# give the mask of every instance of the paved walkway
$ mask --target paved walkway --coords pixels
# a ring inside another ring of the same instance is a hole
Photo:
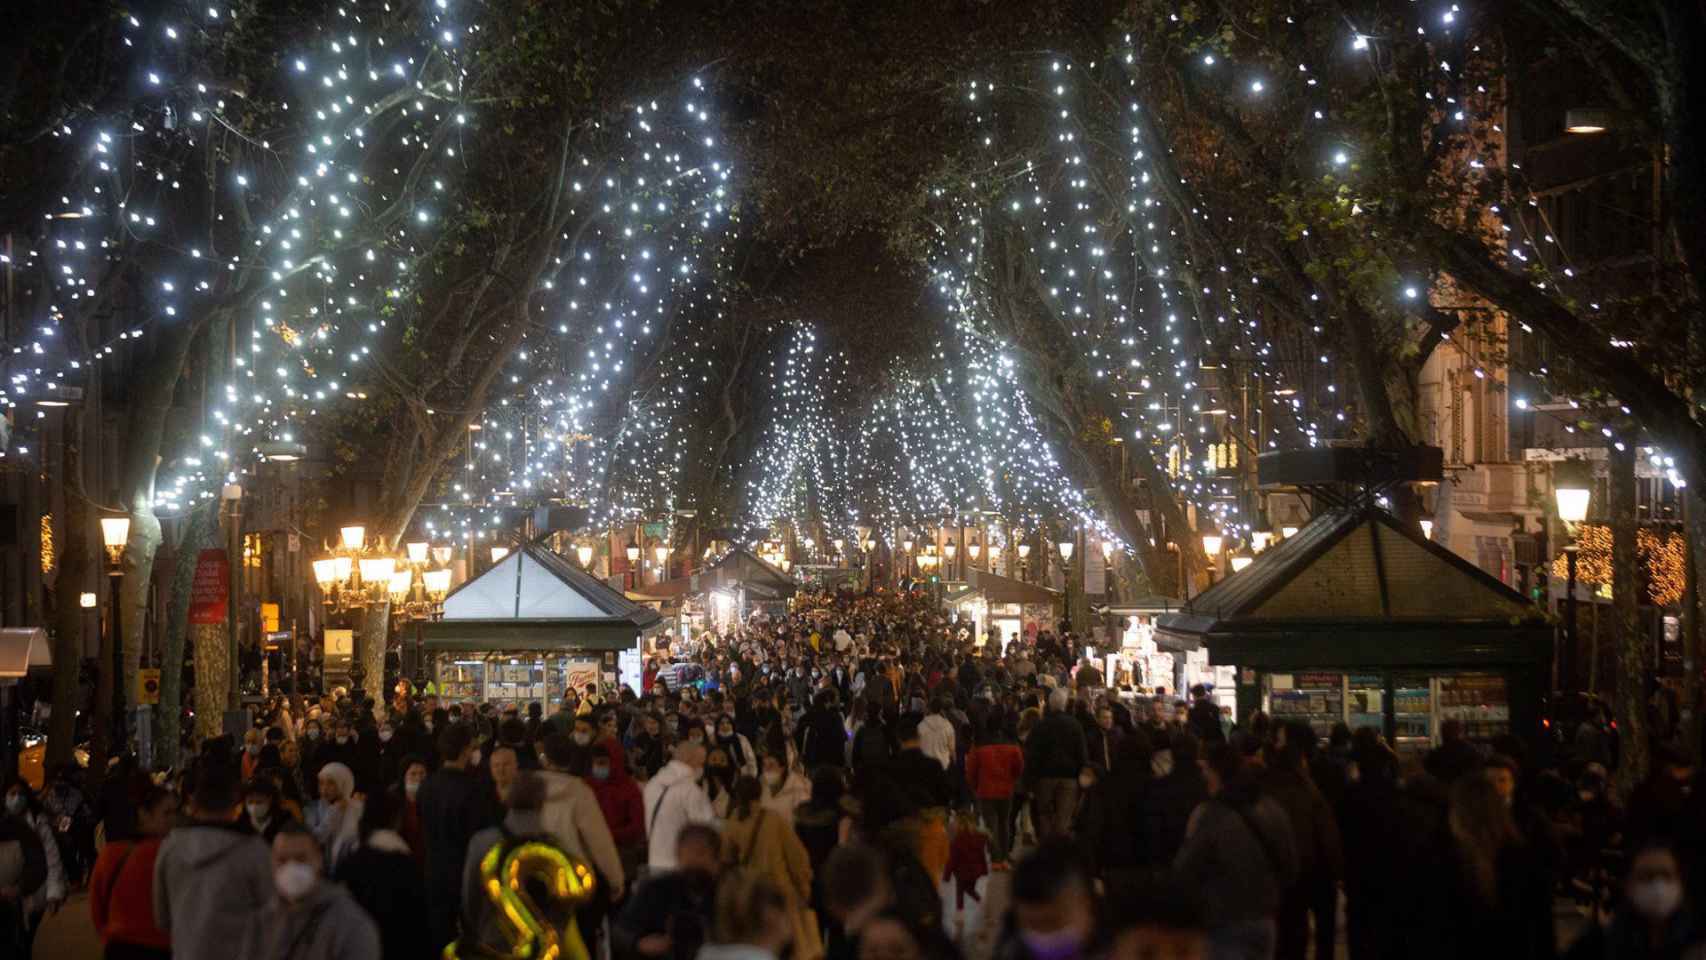
[[[102,954],[102,946],[93,929],[87,893],[79,891],[72,896],[60,911],[46,919],[36,938],[33,953],[36,960],[99,960]]]

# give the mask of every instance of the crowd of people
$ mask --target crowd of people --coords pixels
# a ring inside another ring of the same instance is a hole
[[[1516,738],[1473,744],[1451,723],[1431,753],[1399,756],[1375,730],[1335,728],[1324,745],[1310,726],[1255,716],[1230,730],[1206,691],[1111,690],[1073,638],[1047,631],[999,650],[974,646],[924,595],[881,592],[801,597],[787,616],[759,616],[695,646],[693,670],[647,668],[642,690],[574,689],[553,705],[450,702],[404,693],[383,706],[356,696],[273,702],[241,740],[210,738],[184,768],[162,781],[123,757],[91,796],[58,769],[39,796],[19,781],[7,785],[0,825],[0,935],[24,950],[44,914],[82,886],[107,956],[297,960],[522,955],[536,943],[579,940],[593,957],[627,960],[957,960],[1076,960],[1091,957],[1331,958],[1342,941],[1353,958],[1558,956],[1557,907],[1581,902],[1584,931],[1563,948],[1571,958],[1676,958],[1706,954],[1706,812],[1690,761],[1666,754],[1623,805],[1596,759],[1538,753]],[[566,854],[570,877],[523,856],[538,845]],[[963,908],[989,901],[975,929]]]

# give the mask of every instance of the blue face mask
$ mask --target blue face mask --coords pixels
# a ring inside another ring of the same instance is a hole
[[[1069,960],[1080,955],[1082,950],[1084,937],[1079,931],[1068,928],[1047,933],[1028,931],[1021,931],[1021,938],[1033,960]]]

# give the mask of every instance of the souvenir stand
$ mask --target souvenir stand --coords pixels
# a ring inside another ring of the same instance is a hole
[[[445,598],[443,619],[424,624],[424,640],[440,694],[448,700],[486,700],[502,705],[538,702],[547,706],[561,698],[567,686],[583,689],[588,682],[614,689],[626,660],[636,660],[643,638],[666,628],[668,623],[653,609],[635,603],[537,542],[515,551],[478,576],[460,585]]]
[[[1015,639],[1025,634],[1028,626],[1047,627],[1055,617],[1061,602],[1059,592],[1042,586],[1002,576],[976,568],[968,570],[964,587],[944,599],[962,620],[969,620],[974,626],[977,646],[983,646],[999,632],[1001,652]]]
[[[1155,638],[1162,649],[1183,653],[1205,650],[1210,665],[1236,668],[1236,714],[1241,723],[1259,708],[1278,720],[1303,720],[1324,738],[1336,723],[1379,729],[1400,751],[1423,750],[1437,741],[1443,721],[1463,720],[1471,738],[1484,741],[1510,732],[1535,742],[1542,731],[1542,695],[1549,677],[1553,635],[1541,611],[1510,587],[1401,523],[1378,506],[1350,504],[1323,513],[1292,536],[1259,554],[1252,563],[1186,603],[1180,612],[1160,615]]]

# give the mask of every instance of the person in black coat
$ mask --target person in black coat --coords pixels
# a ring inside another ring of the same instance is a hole
[[[1170,737],[1168,746],[1173,760],[1172,771],[1149,784],[1146,803],[1142,809],[1143,817],[1142,832],[1151,862],[1167,864],[1172,862],[1185,839],[1190,818],[1198,805],[1208,798],[1208,785],[1199,765],[1200,743],[1192,734],[1176,730]]]
[[[427,923],[423,923],[419,912],[426,900],[425,882],[407,846],[398,832],[403,806],[394,788],[367,796],[359,827],[361,846],[342,860],[333,878],[342,883],[379,929],[382,955],[385,960],[408,960],[436,954]]]
[[[836,694],[831,690],[819,690],[815,696],[812,709],[803,717],[797,734],[800,757],[807,771],[823,766],[845,767],[847,735],[840,712],[836,707]]]
[[[491,784],[471,770],[473,735],[469,724],[451,724],[439,734],[440,767],[422,784],[417,797],[426,846],[426,892],[427,920],[435,952],[456,937],[456,925],[462,909],[461,897],[464,862],[472,835],[499,822],[501,815]]]
[[[321,747],[316,756],[316,764],[321,767],[333,762],[343,763],[354,775],[357,790],[363,793],[372,793],[381,788],[380,752],[376,730],[360,732],[346,719],[341,717],[335,722],[332,740]]]

